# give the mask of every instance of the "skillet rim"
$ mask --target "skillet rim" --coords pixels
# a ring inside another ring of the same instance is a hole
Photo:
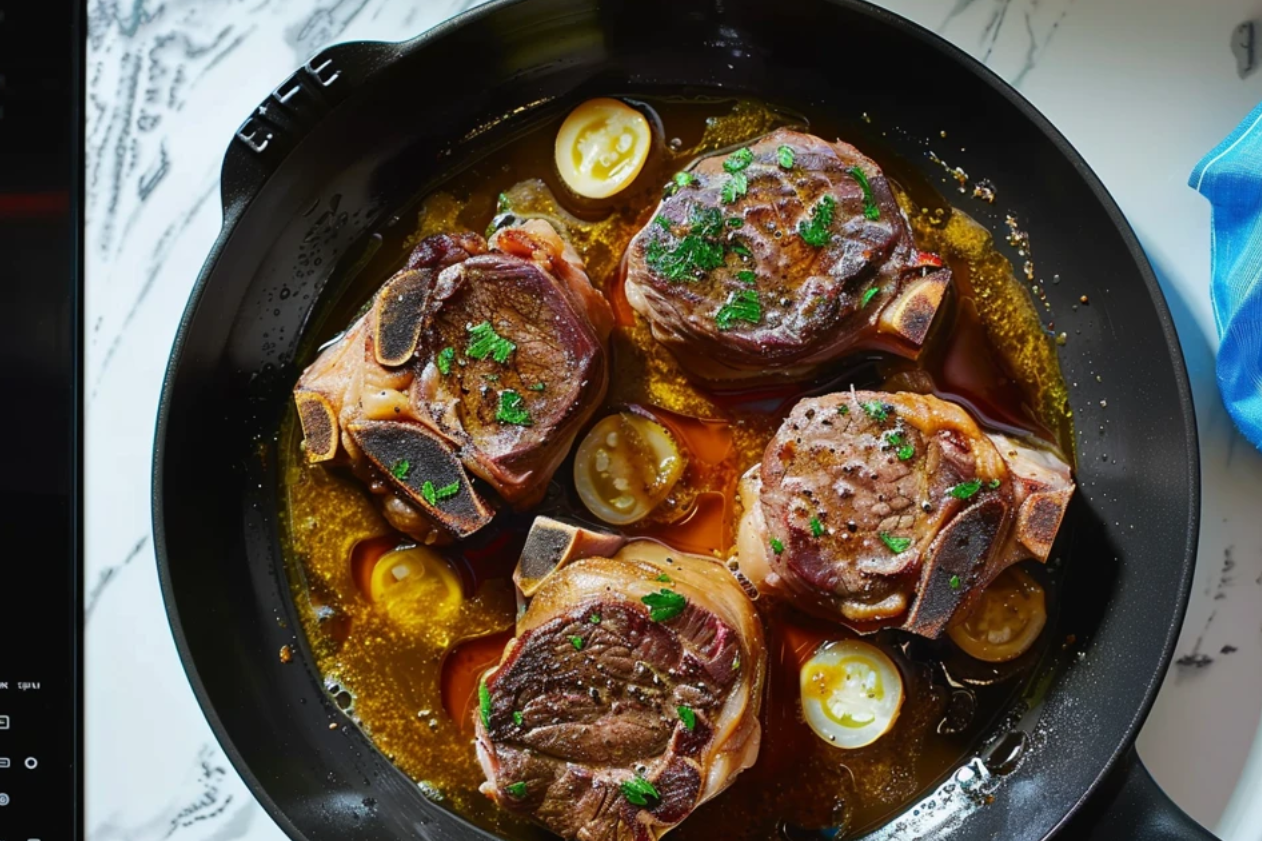
[[[1185,430],[1188,508],[1187,537],[1182,553],[1182,573],[1174,611],[1167,626],[1158,668],[1148,678],[1141,701],[1095,778],[1042,838],[1051,839],[1075,816],[1112,773],[1133,745],[1169,669],[1183,624],[1194,579],[1201,520],[1201,484],[1199,438],[1192,392],[1178,334],[1162,288],[1134,231],[1111,194],[1075,147],[1030,101],[987,66],[940,35],[899,14],[863,0],[821,0],[826,3],[874,19],[961,66],[1013,106],[1044,135],[1085,184],[1118,233],[1142,279],[1166,343]],[[227,193],[221,194],[222,224],[192,287],[176,331],[159,396],[151,471],[152,525],[156,563],[166,613],[180,661],[201,710],[226,756],[268,816],[293,839],[307,838],[274,800],[243,758],[212,705],[185,636],[172,586],[163,513],[166,434],[177,369],[183,364],[186,338],[220,257],[233,238],[239,221],[273,177],[271,173],[250,194],[229,201]],[[525,4],[532,0],[488,0],[404,41],[343,41],[322,49],[389,46],[397,50],[390,64],[462,28],[509,7]],[[232,141],[225,152],[225,169]],[[373,73],[364,82],[371,85]]]

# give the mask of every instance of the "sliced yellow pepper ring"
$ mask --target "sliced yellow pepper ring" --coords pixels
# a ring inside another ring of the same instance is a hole
[[[576,488],[583,503],[596,516],[608,523],[623,526],[646,517],[673,489],[684,469],[684,460],[671,434],[660,423],[625,412],[604,418],[587,434],[576,451],[574,470]]]
[[[821,739],[836,747],[850,749],[863,747],[877,740],[892,727],[899,714],[903,697],[903,686],[899,670],[886,654],[874,646],[855,640],[825,642],[802,666],[800,674],[801,703],[806,722]]]
[[[1038,638],[1046,623],[1047,616],[1044,589],[1028,573],[1016,567],[1008,567],[982,593],[968,615],[948,628],[948,633],[953,642],[967,654],[982,661],[995,663],[1009,661],[1025,653]]]
[[[643,114],[620,101],[608,98],[597,98],[582,103],[569,114],[558,132],[555,147],[555,160],[558,171],[565,184],[578,195],[590,198],[603,198],[613,195],[631,184],[644,166],[652,143],[652,132],[648,121]]]
[[[370,598],[384,607],[389,615],[399,614],[397,618],[404,619],[413,611],[423,611],[429,615],[440,617],[450,615],[458,608],[462,600],[462,589],[458,575],[442,557],[423,546],[387,552],[374,565],[370,580]]]

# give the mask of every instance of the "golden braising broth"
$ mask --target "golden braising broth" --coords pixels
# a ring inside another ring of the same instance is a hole
[[[1032,298],[984,227],[948,204],[926,179],[886,151],[873,127],[841,126],[824,114],[790,112],[754,102],[717,99],[655,100],[646,103],[659,119],[657,144],[634,187],[598,202],[568,199],[554,171],[552,145],[562,114],[538,122],[451,179],[419,203],[416,228],[405,237],[384,233],[384,244],[330,307],[299,366],[347,324],[423,235],[463,229],[481,231],[504,209],[519,217],[543,217],[563,225],[595,284],[613,304],[612,375],[606,405],[591,421],[626,408],[652,416],[670,430],[689,453],[685,473],[664,503],[626,533],[654,537],[677,549],[728,559],[740,510],[735,482],[760,456],[782,419],[801,395],[858,387],[935,393],[965,405],[988,427],[1042,439],[1071,453],[1071,414],[1053,343],[1041,325]],[[812,382],[714,394],[691,384],[621,294],[620,257],[635,232],[648,221],[670,177],[697,155],[741,143],[786,124],[852,141],[884,168],[912,222],[918,248],[940,254],[953,271],[955,288],[918,363],[870,355],[844,361]],[[458,604],[438,585],[403,599],[373,598],[373,566],[386,552],[411,541],[388,526],[366,488],[338,468],[305,464],[300,449],[301,432],[291,412],[281,436],[289,573],[311,651],[335,703],[430,797],[508,839],[551,836],[502,810],[477,791],[484,777],[475,757],[472,718],[479,674],[497,663],[514,625],[515,602],[511,575],[532,517],[503,513],[474,537],[440,550],[460,573]],[[979,738],[1023,689],[1044,644],[1007,664],[972,661],[945,639],[932,641],[888,630],[867,638],[888,654],[901,671],[907,697],[893,730],[867,747],[847,751],[827,745],[802,722],[798,669],[822,641],[851,638],[853,633],[764,600],[757,602],[767,629],[770,660],[758,763],[676,829],[675,838],[769,839],[788,829],[839,826],[852,835],[880,823],[924,794],[976,749]],[[540,512],[590,520],[574,490],[572,463],[564,463]],[[1029,564],[1055,605],[1055,577]]]

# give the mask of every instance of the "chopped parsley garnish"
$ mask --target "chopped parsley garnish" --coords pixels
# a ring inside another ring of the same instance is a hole
[[[875,296],[881,291],[879,287],[873,286],[866,290],[862,298],[861,307],[866,307]]]
[[[576,650],[581,651],[584,645],[584,641],[582,637],[577,635],[568,636],[568,639],[571,644]]]
[[[529,386],[528,387],[529,390],[540,392],[544,391],[546,388],[546,383],[541,381],[536,383]]]
[[[739,655],[736,655],[733,659],[732,666],[733,671],[739,671],[741,663]]]
[[[642,806],[648,805],[648,798],[660,799],[660,795],[652,784],[640,775],[630,780],[623,782],[620,787],[622,793],[625,799],[633,805]]]
[[[720,267],[724,262],[724,247],[719,239],[723,232],[723,214],[716,208],[693,207],[689,219],[689,231],[672,245],[661,239],[655,239],[649,242],[646,248],[646,261],[653,272],[672,281],[695,281],[698,274]]]
[[[790,169],[793,167],[795,160],[794,150],[788,145],[780,145],[777,149],[777,159],[779,166],[785,169]]]
[[[690,707],[686,705],[679,705],[677,710],[680,720],[688,731],[694,731],[696,724],[696,715],[694,710]]]
[[[521,711],[513,711],[512,716],[514,724],[518,726],[522,726],[524,721],[524,717]]]
[[[880,216],[879,209],[874,200],[871,188],[866,175],[860,167],[856,166],[849,169],[848,173],[857,180],[863,190],[864,206],[864,214],[865,218],[871,221],[878,220]]]
[[[655,579],[656,581],[666,583],[672,583],[673,580],[667,573],[663,573],[658,575]]]
[[[912,543],[912,539],[907,537],[895,537],[886,532],[880,532],[879,537],[884,544],[893,552],[897,554],[907,550]]]
[[[868,416],[879,423],[885,422],[889,418],[890,407],[876,400],[860,403],[861,407]]]
[[[504,364],[516,349],[516,345],[498,334],[489,322],[485,321],[475,326],[466,328],[470,335],[470,343],[466,349],[466,354],[473,359],[482,360],[489,356],[497,363]]]
[[[1000,486],[1001,482],[999,479],[992,479],[987,484],[988,489],[996,489]]]
[[[510,209],[510,200],[506,193],[502,192],[497,195],[497,203],[496,210],[497,214],[507,213]]]
[[[454,348],[449,346],[442,349],[438,354],[435,360],[436,366],[442,375],[446,376],[450,374],[451,368],[455,355]]]
[[[671,225],[670,221],[666,216],[658,215],[653,220],[656,225],[669,233],[671,230]]]
[[[752,285],[756,284],[757,278],[755,272],[747,270],[741,270],[736,273],[736,277],[740,282]]]
[[[818,538],[824,534],[825,530],[822,523],[818,517],[812,517],[810,521],[810,529],[813,537]]]
[[[785,548],[783,544],[778,538],[771,538],[770,545],[774,553],[781,554]]]
[[[725,221],[728,228],[739,228],[743,227],[744,223],[743,219],[736,217],[730,217]]]
[[[516,799],[520,799],[526,796],[527,790],[526,782],[519,781],[506,786],[505,790],[509,795]]]
[[[729,155],[724,162],[723,167],[726,172],[733,174],[737,173],[748,167],[753,160],[753,152],[748,148],[740,148]]]
[[[458,494],[460,489],[460,482],[456,481],[437,489],[431,482],[427,480],[422,484],[421,494],[424,500],[431,505],[435,505],[440,501],[448,499]]]
[[[393,464],[390,469],[390,473],[397,479],[401,481],[405,481],[410,473],[411,465],[407,459],[401,459]]]
[[[485,727],[489,727],[492,709],[491,695],[484,679],[479,682],[478,692],[480,713],[482,721]]]
[[[957,590],[961,587],[961,580],[958,575],[953,574],[949,580],[949,585],[952,589]]]
[[[589,616],[589,620],[588,620],[591,624],[598,625],[602,622],[602,616],[598,613],[594,613]]]
[[[838,410],[839,414],[845,415],[849,415],[849,406],[847,405],[843,404],[838,406]]]
[[[828,228],[832,224],[836,205],[835,199],[830,195],[825,195],[812,210],[810,220],[800,220],[797,229],[799,236],[810,245],[817,247],[825,246],[829,242],[830,236]]]
[[[979,492],[983,483],[979,480],[971,480],[953,486],[947,490],[947,494],[955,498],[962,500],[968,500]]]
[[[642,597],[641,601],[650,608],[650,619],[655,622],[663,622],[678,616],[685,609],[687,602],[686,598],[682,595],[664,588],[655,593],[650,593]]]
[[[720,201],[725,204],[730,204],[736,201],[740,197],[746,195],[748,188],[748,179],[744,172],[736,172],[728,177],[720,189]]]
[[[531,426],[533,421],[529,412],[525,407],[523,398],[515,391],[510,389],[500,392],[500,400],[496,415],[496,420],[502,423],[507,423],[522,426]]]
[[[913,457],[915,452],[914,446],[906,442],[902,433],[898,431],[890,431],[885,434],[884,439],[887,445],[897,448],[896,452],[900,461],[906,461]]]
[[[743,289],[731,293],[727,301],[718,311],[715,316],[715,323],[722,332],[731,329],[736,321],[742,321],[757,325],[762,320],[762,307],[757,290],[751,289]]]
[[[674,184],[680,187],[685,187],[690,186],[696,183],[697,179],[692,173],[682,171],[675,174],[673,177]]]
[[[744,243],[737,242],[730,245],[729,247],[732,252],[741,256],[748,257],[752,256],[752,253]]]

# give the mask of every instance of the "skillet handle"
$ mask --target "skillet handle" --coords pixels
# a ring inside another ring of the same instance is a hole
[[[1161,789],[1144,766],[1133,745],[1119,759],[1118,764],[1080,812],[1055,837],[1067,841],[1213,841],[1216,837],[1183,812]]]
[[[221,172],[221,199],[225,221],[232,219],[244,209],[290,153],[329,113],[373,76],[406,51],[404,44],[363,41],[333,45],[316,54],[272,91],[237,130],[225,154]]]

